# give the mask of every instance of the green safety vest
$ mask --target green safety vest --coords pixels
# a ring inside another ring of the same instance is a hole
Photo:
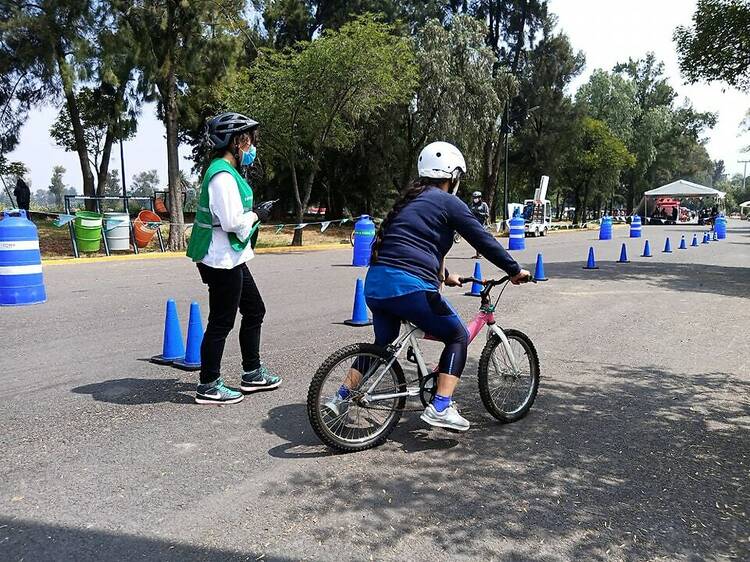
[[[207,254],[212,238],[213,229],[212,220],[213,220],[209,205],[209,191],[208,186],[213,176],[220,172],[229,172],[235,180],[241,197],[244,212],[250,212],[253,207],[253,193],[251,187],[235,168],[222,158],[217,158],[211,162],[203,178],[197,210],[187,250],[187,256],[197,263]],[[240,240],[235,233],[228,233],[229,241],[232,249],[239,252],[244,250],[258,228],[260,222],[256,222],[246,240]]]

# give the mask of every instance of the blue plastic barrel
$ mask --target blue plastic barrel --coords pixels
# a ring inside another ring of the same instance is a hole
[[[509,224],[509,237],[508,250],[525,250],[525,233],[524,228],[525,222],[523,218],[519,216],[517,216],[510,219]]]
[[[26,211],[20,210],[17,217],[4,210],[0,224],[0,306],[28,305],[45,302],[47,300],[42,271],[38,234],[36,226],[26,218]]]
[[[611,216],[603,216],[599,233],[599,240],[611,240],[613,231],[613,220]]]
[[[368,215],[361,215],[355,223],[354,230],[353,266],[364,267],[369,266],[371,253],[371,247],[375,237],[376,231],[375,225]]]
[[[727,218],[723,215],[721,215],[716,218],[715,225],[715,230],[717,239],[721,240],[726,239],[727,233]]]
[[[642,225],[640,216],[634,215],[631,221],[630,234],[630,238],[640,238],[642,231]]]

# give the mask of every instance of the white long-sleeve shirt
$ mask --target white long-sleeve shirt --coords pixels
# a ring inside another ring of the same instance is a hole
[[[219,172],[213,176],[208,186],[209,190],[209,207],[214,225],[221,224],[221,228],[215,226],[212,230],[212,239],[207,252],[201,262],[211,267],[219,269],[231,269],[250,260],[254,257],[254,253],[249,243],[242,251],[236,251],[231,247],[228,236],[229,231],[235,233],[240,240],[244,240],[248,238],[257,219],[257,215],[253,212],[245,212],[235,179],[227,172]]]

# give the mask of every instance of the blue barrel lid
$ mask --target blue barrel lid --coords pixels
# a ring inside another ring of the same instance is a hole
[[[36,225],[31,221],[26,218],[26,212],[22,210],[12,213],[8,211],[3,211],[2,218],[0,221],[0,241],[15,240],[34,240],[38,239],[38,234]]]

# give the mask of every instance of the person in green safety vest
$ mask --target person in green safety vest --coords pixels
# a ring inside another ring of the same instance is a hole
[[[253,207],[253,191],[238,170],[251,166],[255,158],[259,123],[241,114],[228,112],[214,117],[207,123],[207,136],[213,151],[212,160],[203,177],[197,210],[187,254],[197,265],[202,281],[209,289],[209,317],[201,348],[200,382],[197,387],[195,402],[201,404],[230,404],[240,402],[244,397],[243,393],[226,386],[221,375],[221,361],[226,339],[233,327],[238,309],[242,316],[239,337],[244,372],[239,383],[242,392],[252,392],[277,388],[283,382],[280,377],[270,373],[260,360],[260,337],[266,307],[246,263],[254,257],[251,241],[261,222],[268,219],[269,210],[265,207]]]

